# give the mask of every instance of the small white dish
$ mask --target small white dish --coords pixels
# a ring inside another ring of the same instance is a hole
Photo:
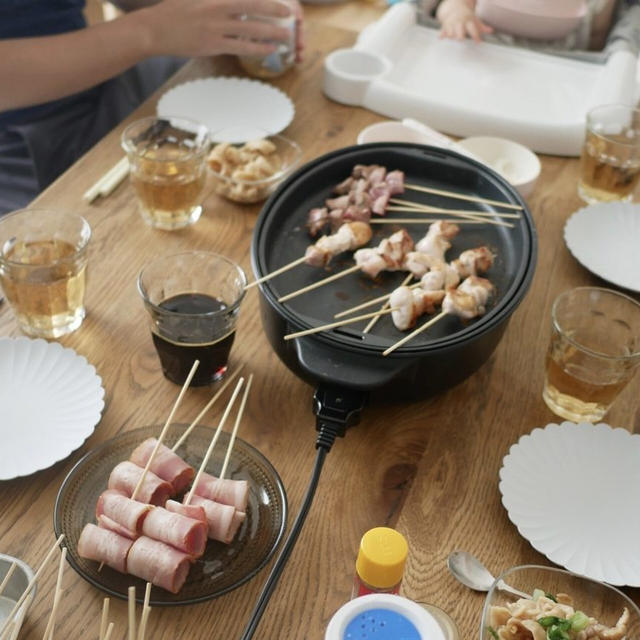
[[[512,446],[503,460],[499,485],[503,504],[519,532],[533,547],[552,561],[575,573],[615,585],[640,586],[640,435],[604,424],[562,422],[535,429]]]
[[[203,124],[212,132],[233,130],[237,138],[232,140],[214,139],[215,142],[243,143],[259,137],[258,131],[266,131],[270,134],[277,134],[286,128],[293,119],[295,110],[292,101],[280,90],[268,84],[256,80],[234,77],[220,77],[199,79],[173,87],[160,98],[157,105],[157,115],[167,118],[174,116],[190,118]]]
[[[104,403],[104,389],[94,367],[70,348],[63,348],[59,343],[21,338],[0,338],[0,481],[27,475],[46,468],[63,459],[80,446],[93,431],[100,418]]]
[[[497,137],[479,136],[462,139],[457,144],[468,151],[507,180],[519,193],[524,198],[528,197],[532,192],[541,170],[540,162],[536,154],[525,146],[511,140]]]
[[[34,573],[29,565],[17,558],[4,554],[0,554],[0,583],[2,583],[11,566],[15,561],[16,567],[6,585],[0,598],[0,627],[1,629],[16,603],[20,599],[29,583],[33,579]],[[34,599],[37,585],[34,585],[24,602],[14,616],[14,627],[6,640],[17,640],[20,630],[27,612]]]
[[[357,137],[357,144],[361,144],[385,142],[395,142],[416,143],[428,145],[433,144],[433,139],[425,133],[413,127],[408,126],[398,121],[383,121],[368,126],[361,130]]]
[[[640,292],[640,253],[638,249],[638,238],[640,238],[640,204],[617,202],[609,202],[587,206],[572,214],[565,223],[564,232],[565,243],[572,254],[583,266],[596,275],[614,284],[636,292]]]

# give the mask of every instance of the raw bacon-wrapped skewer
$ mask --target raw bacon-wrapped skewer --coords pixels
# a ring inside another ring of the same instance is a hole
[[[144,469],[130,461],[124,461],[115,466],[109,477],[108,484],[108,489],[113,489],[122,493],[128,497],[132,496],[143,474]],[[153,505],[163,505],[171,495],[173,491],[171,484],[158,477],[155,473],[148,471],[145,475],[136,497],[141,502]]]
[[[169,448],[162,444],[160,444],[150,466],[150,471],[171,484],[173,489],[174,494],[181,493],[191,482],[195,475],[195,470],[180,457]],[[141,467],[146,465],[157,443],[156,438],[148,438],[135,448],[130,457],[130,461]]]
[[[456,288],[447,291],[442,301],[442,312],[394,344],[382,353],[384,357],[447,315],[455,315],[463,319],[468,320],[483,315],[486,309],[486,304],[494,289],[493,285],[487,279],[474,276],[470,276]]]
[[[353,250],[366,244],[371,238],[371,230],[368,224],[356,221],[347,223],[341,226],[336,233],[322,237],[314,244],[309,246],[303,256],[264,276],[245,286],[246,290],[260,283],[268,280],[303,263],[307,263],[311,266],[320,267],[326,266],[332,257],[348,250]]]

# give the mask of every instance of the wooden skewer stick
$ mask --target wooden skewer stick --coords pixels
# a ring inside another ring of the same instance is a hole
[[[351,267],[308,286],[302,288],[279,298],[277,302],[283,302],[292,298],[329,283],[335,280],[355,272],[361,268],[357,265]]]
[[[450,222],[457,224],[498,224],[497,221],[493,221],[489,219],[482,219],[475,220],[455,218],[456,219],[446,218],[377,218],[369,220],[369,224],[430,224],[441,221]],[[410,210],[412,211],[419,212],[418,210]]]
[[[335,319],[336,318],[344,317],[350,315],[355,312],[374,305],[389,299],[393,292],[391,292],[370,300],[362,303],[358,305],[342,311],[334,315]],[[420,281],[408,287],[413,289],[421,286]],[[408,276],[404,281],[409,281],[410,277]]]
[[[369,319],[380,315],[384,315],[397,310],[395,308],[382,311],[378,311],[361,315],[327,324],[290,334],[284,336],[284,340],[289,340],[324,331],[337,327]]]
[[[65,535],[61,534],[54,543],[46,555],[40,566],[37,570],[19,599],[18,600],[0,628],[0,638],[3,638],[5,630],[13,619],[16,613],[25,601],[34,585],[54,553],[56,549],[64,539]]]
[[[219,423],[215,433],[211,441],[198,471],[193,482],[191,489],[184,503],[185,505],[189,505],[197,485],[208,463],[223,426],[235,402],[237,396],[244,382],[244,378],[240,378],[228,403],[224,413]]]
[[[436,195],[440,195],[456,199],[464,200],[473,202],[477,202],[499,206],[509,209],[518,210],[522,210],[521,206],[494,200],[474,196],[470,196],[454,192],[404,183],[404,187],[408,189]]]
[[[135,500],[138,492],[143,483],[144,479],[161,444],[167,432],[176,411],[179,406],[188,387],[199,365],[199,361],[195,360],[189,373],[172,408],[154,448],[145,466],[137,484],[131,496],[131,500]]]
[[[135,609],[136,605],[135,594],[135,586],[129,586],[128,591],[128,640],[136,640],[136,626]]]
[[[301,264],[306,260],[306,256],[302,256],[278,269],[269,273],[254,281],[246,285],[244,288],[246,290],[251,288],[284,272]]]
[[[412,206],[407,209],[411,212],[433,214],[445,212],[447,214],[457,216],[455,220],[445,220],[459,224],[465,223],[461,218],[468,220],[479,221],[488,224],[492,224],[498,226],[504,226],[510,228],[515,226],[511,223],[505,222],[501,220],[495,220],[493,215],[490,217],[484,217],[487,212],[480,212],[460,210],[456,210],[436,209],[427,205],[420,205],[417,203],[410,203]],[[398,210],[395,206],[393,210]],[[398,223],[398,220],[393,221]]]
[[[67,549],[65,546],[62,550],[59,563],[57,578],[54,594],[53,604],[49,619],[43,636],[43,640],[52,640],[55,627],[56,618],[60,600],[61,600],[62,590],[61,586],[67,553]]]
[[[104,637],[104,640],[110,640],[113,630],[114,626],[114,622],[110,622],[107,631]]]
[[[230,384],[239,374],[245,366],[243,362],[234,373],[229,375],[220,388],[204,408],[196,417],[172,448],[172,452],[176,452],[193,430],[200,422],[204,416],[215,403]]]
[[[253,379],[253,374],[250,373],[238,411],[232,432],[230,437],[222,467],[219,476],[220,480],[224,479],[237,433],[244,411]]]
[[[140,623],[137,636],[137,640],[144,640],[146,632],[146,627],[149,614],[151,608],[150,608],[149,604],[151,587],[151,583],[147,581],[145,589],[145,593],[142,610]]]
[[[479,216],[493,217],[509,219],[521,219],[521,213],[507,213],[491,211],[460,209],[452,209],[439,207],[435,207],[420,202],[392,198],[388,201],[392,204],[386,209],[395,211],[404,210],[403,207],[425,211],[431,213],[438,213],[455,215],[466,214],[471,214]]]
[[[374,316],[363,330],[363,334],[368,334],[378,321],[380,317],[378,314],[378,316]],[[411,272],[403,281],[400,286],[405,286],[411,281],[414,275]],[[380,310],[384,310],[388,309],[391,301],[387,300]],[[421,283],[417,283],[418,285]]]
[[[99,634],[99,640],[104,640],[107,626],[108,622],[108,616],[109,612],[110,598],[104,598],[103,603],[102,613]]]
[[[423,325],[419,327],[412,332],[401,339],[383,352],[382,355],[386,356],[410,340],[414,337],[421,333],[434,324],[447,315],[447,312],[443,311],[434,317]]]
[[[6,587],[10,579],[17,567],[17,562],[13,561],[3,579],[0,585],[0,595],[2,594]]]

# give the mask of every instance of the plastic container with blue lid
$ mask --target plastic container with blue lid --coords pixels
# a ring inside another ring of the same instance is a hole
[[[331,619],[325,634],[325,640],[449,640],[441,626],[433,615],[418,604],[401,596],[388,594],[371,594],[356,598],[342,606]]]

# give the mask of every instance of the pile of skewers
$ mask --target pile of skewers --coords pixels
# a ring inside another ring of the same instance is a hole
[[[392,198],[407,188],[423,191],[428,193],[514,209],[522,209],[517,205],[404,183],[402,171],[389,171],[377,165],[356,165],[351,175],[333,189],[337,197],[327,199],[324,207],[310,210],[306,226],[313,237],[329,224],[333,233],[322,236],[307,248],[304,256],[250,283],[248,288],[277,276],[302,263],[315,267],[325,267],[333,257],[346,251],[354,251],[354,265],[319,281],[280,297],[277,302],[285,302],[357,271],[373,279],[384,271],[407,271],[408,275],[401,287],[388,294],[339,313],[336,317],[346,316],[371,305],[387,300],[380,310],[327,324],[285,336],[286,340],[370,319],[363,333],[368,333],[380,316],[390,313],[396,329],[405,331],[415,326],[418,317],[425,314],[433,314],[439,305],[443,309],[439,315],[383,352],[387,355],[446,315],[454,315],[466,321],[483,315],[494,287],[487,279],[478,277],[491,268],[495,257],[488,247],[482,246],[464,251],[454,260],[447,262],[444,255],[451,246],[451,239],[459,233],[461,224],[496,224],[509,227],[515,226],[501,218],[519,218],[521,213],[504,213],[437,208]],[[399,210],[422,211],[447,214],[450,218],[401,220],[389,218],[385,222],[430,223],[427,233],[415,246],[410,235],[403,228],[382,240],[377,247],[363,248],[372,238],[371,224],[377,222],[371,216],[384,216],[386,212]],[[420,281],[412,286],[407,286],[414,277]]]
[[[49,550],[44,559],[4,622],[0,626],[0,640],[7,640],[14,636],[15,626],[20,618],[19,612],[34,588],[38,579],[57,549],[64,541],[65,534],[61,534]],[[150,599],[151,584],[147,581],[139,627],[136,623],[135,606],[135,587],[131,586],[128,590],[128,640],[146,640],[146,629],[151,608],[149,603]],[[63,592],[62,588],[64,569],[66,564],[67,548],[63,547],[60,554],[56,582],[50,614],[43,636],[43,640],[53,640],[56,624],[58,611]],[[98,640],[111,640],[115,623],[109,621],[109,598],[104,598],[103,606],[98,635]],[[1,595],[18,565],[14,562],[9,568],[0,585],[0,595]]]
[[[162,444],[174,414],[198,366],[196,361],[158,438],[145,440],[133,451],[130,460],[119,463],[110,474],[107,490],[99,496],[96,508],[97,524],[86,523],[78,542],[78,555],[105,564],[120,572],[134,575],[176,594],[182,588],[192,563],[204,553],[208,538],[228,544],[232,541],[246,516],[249,489],[247,481],[225,479],[232,449],[245,407],[252,380],[250,376],[242,398],[219,477],[215,477],[205,472],[214,448],[243,385],[244,378],[239,379],[197,472],[175,452],[240,370],[230,377],[171,449]],[[184,493],[191,486],[181,502],[169,498]]]

